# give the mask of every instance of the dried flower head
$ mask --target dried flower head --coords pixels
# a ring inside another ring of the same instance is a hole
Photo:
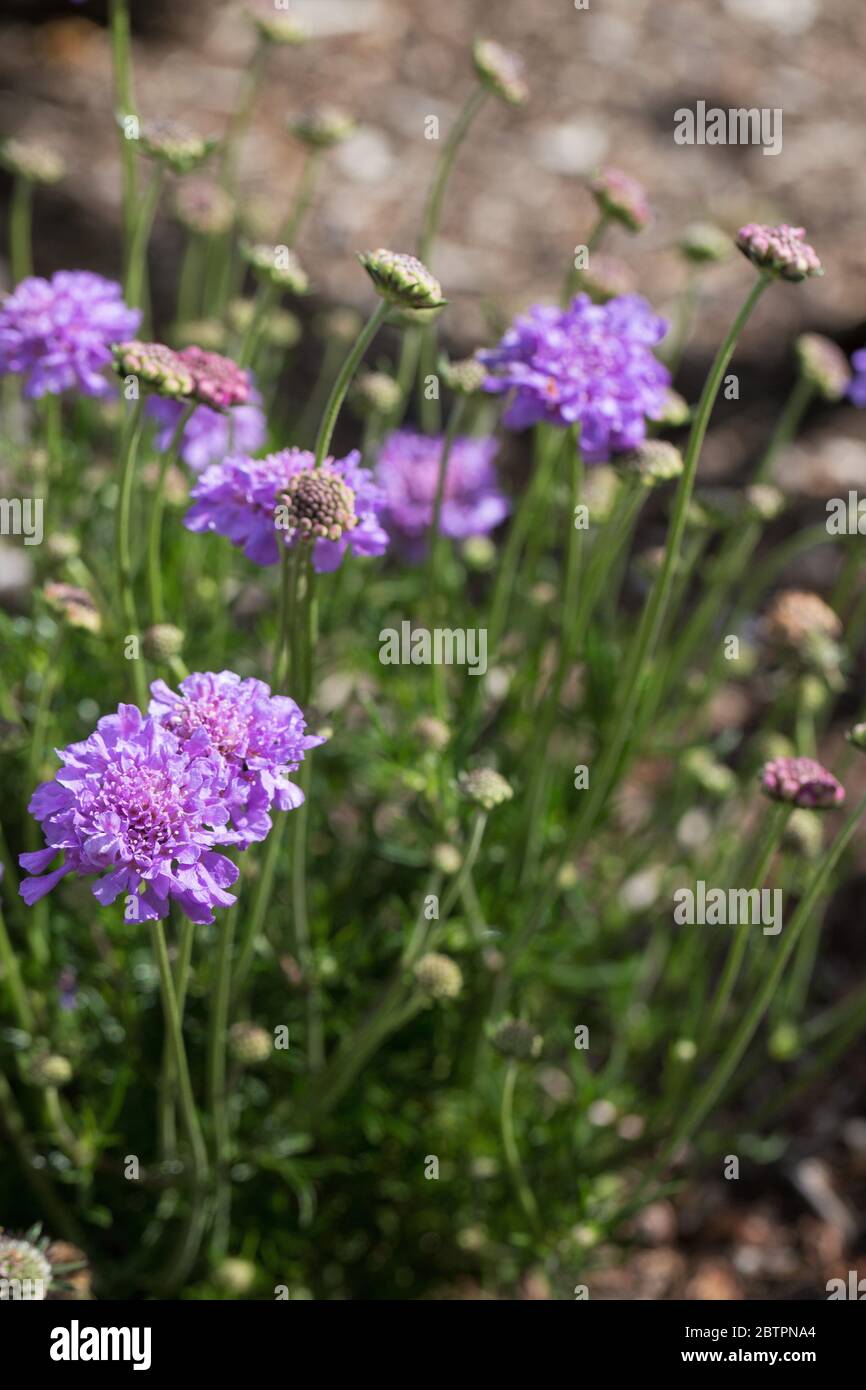
[[[511,1060],[525,1061],[534,1060],[541,1054],[543,1047],[543,1038],[530,1023],[521,1019],[504,1019],[496,1027],[491,1036],[492,1045],[502,1055]]]
[[[183,180],[178,187],[175,199],[175,213],[178,221],[190,231],[201,236],[222,236],[231,229],[235,218],[235,204],[230,194],[215,181],[203,178]]]
[[[229,1030],[228,1045],[231,1056],[244,1066],[259,1065],[269,1060],[273,1051],[273,1039],[265,1029],[251,1022],[241,1021],[233,1024]]]
[[[481,767],[460,773],[458,784],[462,794],[485,811],[489,811],[513,798],[513,789],[504,777],[492,768]]]
[[[661,439],[646,439],[635,448],[622,455],[618,461],[624,470],[638,478],[645,487],[650,488],[677,478],[682,474],[684,465],[681,453],[673,444]]]
[[[174,398],[188,398],[192,396],[195,383],[191,369],[184,361],[182,354],[162,343],[133,340],[117,344],[113,352],[115,369],[121,377],[134,376],[158,395]]]
[[[762,789],[771,799],[789,803],[801,808],[814,809],[824,809],[841,805],[845,799],[845,790],[833,775],[817,761],[807,757],[783,757],[767,762],[761,771],[760,778]]]
[[[413,969],[414,978],[421,991],[433,999],[439,1001],[456,998],[460,994],[463,984],[462,972],[456,962],[446,955],[436,952],[428,952],[419,959]]]
[[[529,89],[525,76],[525,66],[521,57],[494,41],[478,37],[473,44],[473,63],[477,77],[484,87],[508,105],[519,106],[525,105],[529,98]]]
[[[288,120],[288,129],[299,141],[312,148],[329,148],[346,140],[352,135],[356,127],[354,117],[334,106],[320,106]]]
[[[0,1231],[0,1300],[7,1301],[14,1297],[13,1288],[22,1289],[33,1299],[43,1299],[52,1281],[52,1267],[43,1247],[44,1241],[37,1244],[27,1239],[17,1238]],[[14,1286],[10,1281],[17,1281]]]
[[[0,145],[0,165],[15,176],[33,184],[49,185],[57,183],[65,174],[65,167],[62,159],[55,151],[41,141],[10,137]]]
[[[651,212],[643,186],[635,179],[617,168],[605,168],[592,181],[590,187],[600,212],[605,216],[617,221],[631,232],[639,232],[647,226],[651,219]]]
[[[243,243],[241,247],[242,254],[258,279],[270,284],[279,289],[297,296],[304,296],[309,289],[309,278],[296,254],[287,246],[283,244],[274,245],[263,243]]]
[[[91,594],[86,590],[61,582],[48,582],[43,591],[44,597],[52,610],[57,614],[72,628],[98,633],[101,628],[101,618],[99,610]]]
[[[824,399],[834,402],[843,399],[851,385],[852,373],[846,356],[836,343],[822,335],[813,333],[799,335],[795,343],[795,349],[802,375]]]
[[[367,272],[380,296],[388,302],[404,309],[438,309],[448,302],[443,299],[441,285],[424,264],[414,256],[381,248],[359,255],[359,260]]]
[[[737,232],[736,246],[758,269],[792,282],[802,281],[808,277],[823,275],[823,268],[815,250],[805,240],[805,229],[782,224],[775,226],[748,223]]]
[[[217,144],[216,139],[203,137],[170,120],[159,120],[143,125],[140,135],[140,142],[145,155],[159,162],[176,174],[185,174],[200,166],[210,157]]]
[[[106,396],[112,389],[104,370],[112,364],[112,345],[130,337],[137,330],[141,320],[140,310],[128,308],[123,300],[121,286],[89,271],[60,271],[47,280],[37,277],[24,278],[0,305],[0,376],[17,373],[25,376],[24,395],[31,399],[75,389],[89,396]]]

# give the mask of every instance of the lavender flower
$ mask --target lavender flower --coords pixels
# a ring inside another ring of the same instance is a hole
[[[848,397],[857,408],[866,408],[866,348],[862,348],[852,355],[851,362],[854,374],[848,390]]]
[[[103,370],[112,363],[111,346],[135,333],[142,317],[139,310],[126,307],[120,285],[87,271],[59,271],[49,281],[40,277],[27,277],[7,296],[0,308],[0,375],[19,373],[25,376],[24,395],[32,399],[73,389],[92,396],[106,396],[113,390]]]
[[[845,801],[845,790],[833,775],[815,760],[805,757],[782,757],[771,760],[765,764],[760,775],[762,790],[772,799],[790,803],[798,807],[814,809],[822,809],[840,805]]]
[[[423,555],[425,538],[433,521],[443,440],[440,436],[432,437],[406,430],[398,430],[387,436],[378,459],[376,477],[383,490],[385,499],[384,523],[391,537],[400,541],[404,550],[416,559]],[[497,451],[497,441],[491,437],[455,438],[448,461],[440,521],[441,533],[458,541],[489,533],[503,521],[510,510],[508,501],[500,491],[493,460]]]
[[[173,692],[161,679],[152,683],[149,714],[195,755],[203,731],[212,750],[225,762],[230,772],[224,798],[234,829],[242,846],[264,839],[272,827],[269,809],[290,810],[303,804],[304,793],[289,779],[303,760],[306,751],[322,744],[325,738],[305,733],[306,725],[303,713],[292,698],[271,695],[269,685],[255,679],[243,679],[228,670],[220,673],[193,673],[180,683],[180,694]]]
[[[47,848],[20,856],[21,867],[38,876],[23,881],[19,892],[31,906],[71,872],[96,879],[91,892],[102,905],[109,905],[122,893],[128,896],[125,917],[133,921],[165,918],[172,900],[193,922],[212,922],[214,907],[230,906],[236,899],[226,891],[239,875],[236,866],[213,847],[240,839],[228,829],[229,811],[225,793],[231,777],[226,761],[214,751],[204,729],[183,741],[132,705],[120,705],[116,714],[102,718],[90,738],[59,753],[64,769],[35,791],[28,809],[41,822]],[[58,853],[64,854],[61,867],[45,872]]]
[[[313,547],[313,568],[319,573],[337,569],[348,546],[358,555],[371,557],[384,553],[389,541],[379,519],[384,499],[369,470],[362,468],[357,450],[341,460],[329,458],[316,470],[313,453],[289,448],[259,460],[235,455],[205,469],[192,491],[193,504],[184,521],[192,532],[215,531],[243,549],[247,558],[263,566],[278,562],[280,539],[288,547],[309,539]]]
[[[516,320],[497,348],[477,354],[490,370],[485,390],[496,393],[513,393],[503,422],[516,430],[544,421],[565,427],[579,425],[582,452],[589,463],[607,460],[611,453],[635,448],[646,436],[646,418],[658,419],[664,411],[670,375],[650,349],[663,338],[668,326],[639,295],[625,295],[594,306],[587,295],[579,294],[567,309],[538,305]]]
[[[755,267],[789,281],[801,281],[811,276],[823,275],[823,268],[815,249],[805,241],[805,229],[784,224],[773,226],[748,223],[737,232],[736,245]]]
[[[194,410],[182,432],[179,454],[184,463],[198,474],[209,465],[220,462],[235,450],[254,455],[264,444],[267,436],[267,425],[260,394],[252,387],[247,404],[235,407],[226,412],[213,410],[203,404]],[[158,427],[154,442],[158,451],[165,452],[170,446],[185,408],[181,402],[153,397],[148,402],[146,412],[156,423]]]

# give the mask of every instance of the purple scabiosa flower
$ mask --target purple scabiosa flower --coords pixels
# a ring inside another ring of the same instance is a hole
[[[225,761],[231,775],[224,795],[233,826],[243,846],[265,839],[272,826],[269,813],[273,805],[279,810],[292,810],[304,802],[304,794],[290,779],[309,750],[324,743],[323,737],[307,734],[305,717],[295,701],[285,696],[271,695],[270,687],[259,679],[243,679],[229,671],[214,673],[193,673],[182,681],[177,694],[160,679],[152,683],[149,714],[186,747],[197,747],[203,730],[212,749]]]
[[[769,272],[785,280],[796,282],[811,276],[821,276],[824,272],[819,257],[812,246],[805,241],[805,229],[784,224],[776,226],[756,224],[747,224],[738,231],[735,244],[757,269]]]
[[[25,376],[24,393],[30,399],[74,389],[91,396],[106,396],[113,391],[104,369],[112,363],[111,345],[131,337],[140,325],[141,312],[124,304],[120,285],[87,271],[59,271],[49,279],[31,276],[21,281],[0,307],[0,376],[15,373]]]
[[[857,408],[866,408],[866,348],[861,348],[852,355],[851,362],[854,374],[848,389],[848,397]]]
[[[667,322],[654,314],[645,299],[635,294],[617,297],[594,305],[587,294],[578,295],[567,309],[538,305],[516,320],[497,347],[477,354],[490,370],[485,389],[495,393],[512,393],[503,421],[509,428],[522,429],[539,422],[579,427],[581,448],[587,462],[602,462],[613,453],[634,448],[645,439],[647,418],[656,420],[663,414],[671,375],[650,350],[667,333]]]
[[[254,454],[264,445],[267,435],[267,426],[260,395],[253,387],[247,403],[224,411],[216,411],[205,405],[198,406],[191,415],[182,433],[179,454],[184,463],[198,474],[209,465],[220,462],[236,450],[245,454]],[[178,424],[185,410],[184,404],[171,399],[152,397],[148,402],[145,413],[158,424],[154,443],[158,451],[164,452],[170,447]]]
[[[188,529],[195,532],[215,531],[243,549],[248,559],[263,566],[278,562],[280,542],[290,547],[309,540],[313,546],[313,568],[319,573],[337,569],[348,546],[357,555],[371,557],[383,554],[389,541],[380,519],[384,498],[370,471],[360,466],[360,455],[356,450],[340,461],[329,457],[318,470],[312,453],[292,448],[257,459],[235,455],[205,469],[192,489],[193,505],[184,519]]]
[[[767,762],[761,771],[760,778],[762,789],[771,799],[790,803],[800,808],[823,809],[841,805],[845,799],[845,790],[833,775],[818,762],[808,757],[780,757]]]
[[[164,919],[173,900],[193,922],[213,922],[213,908],[233,905],[235,899],[227,890],[239,876],[236,866],[213,847],[239,840],[228,827],[229,811],[225,800],[230,771],[203,730],[183,742],[156,720],[144,717],[135,706],[121,704],[116,714],[102,718],[90,738],[59,753],[63,767],[53,780],[38,787],[28,809],[41,822],[47,848],[20,856],[21,867],[38,876],[23,880],[19,893],[32,906],[70,872],[96,878],[92,893],[102,905],[109,905],[122,893],[128,897],[125,919],[136,921]],[[64,856],[60,867],[44,873],[59,852]]]
[[[376,478],[383,490],[385,499],[384,524],[389,533],[409,555],[416,559],[423,556],[427,534],[433,522],[441,456],[444,442],[442,436],[428,436],[409,430],[399,430],[391,433],[385,440],[378,459]],[[491,437],[456,438],[449,455],[440,520],[441,533],[456,540],[485,535],[497,527],[509,514],[509,503],[500,490],[493,461],[497,450],[497,441]]]
[[[203,404],[214,410],[224,410],[246,404],[250,397],[251,381],[249,372],[230,359],[218,353],[195,346],[187,346],[178,354],[192,375],[194,384],[192,396]]]

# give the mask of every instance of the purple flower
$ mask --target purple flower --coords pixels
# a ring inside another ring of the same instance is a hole
[[[184,748],[197,749],[203,731],[212,750],[224,760],[230,772],[225,798],[234,831],[243,847],[266,838],[272,826],[269,809],[290,810],[303,804],[303,792],[289,779],[303,760],[306,751],[322,744],[325,738],[307,734],[305,717],[295,701],[285,696],[272,696],[268,685],[257,679],[243,679],[230,671],[191,674],[181,682],[179,695],[159,679],[151,684],[150,716],[179,740]]]
[[[805,229],[784,224],[775,226],[760,224],[746,224],[737,232],[736,245],[755,267],[789,281],[798,282],[810,277],[823,275],[824,271],[819,258],[813,247],[805,241]]]
[[[442,436],[431,437],[408,430],[391,432],[384,442],[377,464],[376,479],[383,488],[385,499],[383,518],[386,528],[408,553],[417,558],[424,552],[424,538],[432,525],[443,442]],[[500,491],[493,461],[498,445],[493,437],[456,438],[449,455],[440,521],[442,533],[456,540],[487,534],[502,522],[510,510],[508,501]]]
[[[845,790],[835,777],[817,761],[807,757],[782,757],[767,762],[761,771],[760,778],[762,789],[771,799],[790,803],[798,807],[821,809],[841,805],[845,799]]]
[[[26,377],[24,393],[29,399],[76,389],[89,396],[109,395],[113,389],[102,371],[112,362],[111,345],[132,337],[139,327],[141,312],[125,306],[120,285],[87,271],[59,271],[49,280],[38,277],[25,278],[0,306],[0,375],[19,373]]]
[[[280,536],[287,547],[309,542],[313,548],[313,567],[318,573],[337,569],[348,546],[360,556],[378,556],[387,549],[388,537],[379,520],[384,498],[370,471],[360,466],[360,455],[356,450],[340,461],[329,457],[318,470],[312,453],[290,448],[259,460],[235,455],[205,469],[192,489],[193,504],[185,518],[186,527],[195,532],[215,531],[243,549],[245,556],[259,565],[275,564],[279,558]]]
[[[849,399],[859,408],[866,408],[866,348],[861,348],[852,355],[851,362],[854,374],[848,390]]]
[[[227,412],[217,411],[203,405],[196,408],[190,417],[181,437],[180,457],[194,472],[201,472],[210,464],[220,462],[237,449],[248,455],[257,452],[265,442],[267,434],[266,418],[261,407],[261,396],[253,388],[248,404],[234,407]],[[164,452],[170,447],[178,423],[186,408],[183,403],[165,398],[150,397],[145,411],[159,425],[155,441],[157,450]]]
[[[604,461],[613,453],[635,448],[646,436],[646,420],[662,416],[671,376],[650,349],[666,335],[667,322],[654,314],[644,298],[636,295],[622,295],[597,306],[583,293],[566,309],[538,305],[516,320],[497,348],[477,354],[491,371],[484,388],[493,393],[512,393],[503,421],[509,428],[520,429],[544,421],[564,427],[579,425],[581,449],[588,462]]]
[[[229,774],[228,764],[213,750],[204,729],[183,743],[156,720],[144,717],[135,706],[121,704],[116,714],[101,718],[93,735],[59,753],[63,768],[52,781],[40,785],[27,808],[41,822],[47,849],[20,855],[21,866],[39,876],[22,881],[20,893],[29,906],[39,900],[70,872],[97,877],[91,892],[102,905],[109,905],[121,894],[127,895],[125,919],[135,921],[165,918],[172,899],[193,922],[213,922],[213,908],[229,906],[236,900],[227,890],[239,876],[236,866],[213,846],[236,841],[239,837],[228,829],[229,811],[225,797]],[[63,854],[63,865],[45,874],[58,852]]]

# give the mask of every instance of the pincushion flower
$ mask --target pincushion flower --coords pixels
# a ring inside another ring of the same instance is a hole
[[[567,309],[538,305],[516,320],[497,347],[477,354],[489,369],[486,391],[511,395],[503,421],[509,428],[522,429],[543,421],[564,427],[579,425],[581,449],[587,462],[603,462],[613,453],[635,448],[646,436],[646,419],[658,419],[664,411],[670,375],[650,349],[664,337],[668,326],[639,295],[626,295],[595,305],[586,294],[578,294]]]
[[[41,784],[32,797],[28,810],[41,822],[47,848],[19,856],[22,867],[35,876],[22,881],[20,893],[29,906],[39,900],[69,873],[95,878],[92,894],[104,906],[123,894],[129,898],[124,915],[132,921],[166,918],[172,900],[192,922],[213,922],[213,908],[230,906],[236,900],[227,890],[238,877],[237,867],[214,847],[238,840],[228,827],[226,789],[230,782],[229,768],[203,729],[183,742],[156,720],[144,717],[135,706],[121,704],[116,714],[103,717],[89,738],[59,753],[63,768],[52,781]],[[59,853],[63,855],[61,867],[45,872]]]
[[[181,435],[179,456],[194,472],[201,472],[210,464],[220,462],[235,450],[252,455],[264,446],[267,435],[267,426],[259,392],[252,388],[247,403],[224,412],[215,410],[203,405],[197,407],[190,416]],[[158,451],[164,452],[171,446],[178,424],[186,408],[178,401],[153,397],[149,401],[145,412],[158,424],[154,442]]]
[[[182,349],[179,355],[185,366],[192,374],[193,382],[192,397],[213,410],[227,410],[232,407],[244,405],[249,399],[252,386],[249,372],[231,359],[220,354],[197,346],[189,346]]]
[[[848,389],[848,397],[857,408],[866,408],[866,348],[861,348],[852,355],[851,362],[854,374]]]
[[[340,461],[329,457],[317,470],[313,453],[289,448],[259,460],[235,455],[204,470],[192,491],[193,504],[184,521],[191,532],[217,531],[243,550],[247,558],[260,565],[275,564],[279,558],[281,545],[312,544],[313,569],[321,573],[337,569],[348,546],[357,555],[369,557],[383,554],[389,541],[379,519],[384,499],[369,470],[360,466],[360,455],[356,450]]]
[[[403,549],[416,558],[423,554],[425,538],[433,521],[441,457],[444,441],[441,436],[428,436],[409,430],[397,430],[385,439],[377,464],[376,478],[385,496],[384,524],[390,535],[401,543]],[[457,541],[488,534],[506,519],[510,504],[500,490],[493,461],[498,445],[493,437],[456,438],[449,454],[440,520],[441,533]]]
[[[823,809],[840,805],[845,801],[845,790],[833,775],[817,761],[807,757],[780,757],[767,762],[761,771],[760,778],[762,789],[771,799],[786,802],[802,808]]]
[[[784,224],[776,226],[757,224],[747,224],[738,231],[736,238],[736,246],[752,263],[756,268],[788,281],[797,282],[813,276],[822,276],[824,272],[819,258],[813,247],[805,241],[805,229]]]
[[[230,772],[225,797],[233,828],[243,846],[265,838],[273,825],[269,813],[272,807],[286,811],[302,805],[305,795],[289,778],[297,771],[307,751],[324,743],[324,738],[306,733],[306,722],[302,711],[291,697],[272,695],[269,686],[256,678],[242,679],[231,671],[191,674],[182,681],[177,694],[160,679],[152,683],[149,714],[186,747],[196,748],[203,730],[211,747],[225,762]]]
[[[112,362],[112,345],[130,337],[138,328],[142,313],[125,305],[120,285],[87,271],[59,271],[49,279],[28,276],[0,305],[0,375],[17,373],[25,377],[24,396],[37,398],[74,389],[91,396],[107,396],[113,389],[104,371]]]

